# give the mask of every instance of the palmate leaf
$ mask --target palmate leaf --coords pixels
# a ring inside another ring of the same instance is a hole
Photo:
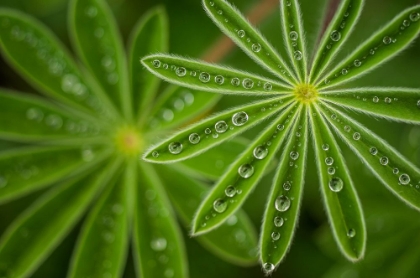
[[[420,210],[420,170],[406,159],[386,142],[344,113],[327,104],[323,104],[320,109],[325,116],[332,120],[328,121],[330,125],[364,162],[366,166],[370,169],[375,176],[385,184],[390,191],[411,206]]]
[[[257,260],[256,254],[257,248],[257,238],[255,229],[249,219],[244,212],[240,211],[233,215],[218,229],[197,238],[197,240],[209,250],[218,256],[232,263],[240,265],[248,265],[255,264]],[[181,172],[165,166],[156,168],[165,182],[165,187],[184,225],[189,228],[190,224],[193,219],[193,212],[199,205],[203,197],[207,193],[209,188],[203,184],[189,177]]]
[[[80,176],[65,183],[55,188],[48,192],[25,211],[8,229],[3,236],[0,245],[0,275],[7,277],[29,277],[33,271],[37,268],[69,232],[81,217],[96,193],[104,186],[120,164],[118,160],[105,167],[103,171],[94,171],[100,175]],[[40,225],[44,228],[39,229]]]
[[[269,163],[279,149],[283,141],[287,138],[288,130],[292,127],[296,117],[300,112],[302,108],[293,105],[282,111],[239,157],[232,163],[218,182],[209,193],[198,209],[193,221],[192,234],[199,235],[212,230],[219,226],[238,210],[252,191],[262,176]]]
[[[274,114],[290,105],[290,97],[281,97],[262,101],[248,105],[238,107],[223,113],[217,114],[191,126],[171,137],[161,142],[157,146],[153,146],[147,151],[143,157],[144,160],[157,163],[168,163],[183,160],[199,154],[212,147],[220,144],[228,139],[233,137],[249,129],[262,121],[267,119]]]
[[[308,113],[307,108],[303,108],[300,113],[299,118],[291,129],[288,135],[288,141],[281,149],[281,153],[280,164],[276,170],[276,174],[269,197],[268,204],[265,211],[260,240],[260,260],[266,273],[271,273],[280,262],[282,261],[290,247],[297,224],[299,215],[300,205],[303,193],[303,186],[305,174],[307,149],[308,143]]]
[[[364,43],[327,74],[323,80],[317,81],[319,86],[323,88],[329,87],[347,82],[368,72],[391,58],[409,46],[412,41],[418,36],[420,29],[420,6],[415,6],[404,11],[395,17],[390,23],[374,34]]]
[[[417,124],[420,124],[420,115],[419,111],[420,105],[420,89],[398,88],[387,87],[383,88],[363,88],[340,90],[328,91],[320,93],[321,100],[343,107],[351,109],[377,117],[382,117],[393,120]]]

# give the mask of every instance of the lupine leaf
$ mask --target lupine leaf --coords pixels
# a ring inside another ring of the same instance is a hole
[[[72,0],[69,12],[69,28],[74,46],[79,56],[86,66],[94,76],[101,88],[124,115],[129,119],[132,115],[132,110],[128,84],[127,63],[121,38],[114,18],[108,6],[101,0]]]
[[[141,60],[142,64],[151,72],[157,76],[171,83],[192,89],[223,94],[248,94],[252,95],[259,94],[282,94],[290,92],[291,87],[273,80],[262,77],[249,73],[196,60],[163,54],[154,54],[145,57]]]
[[[103,170],[99,175],[93,174],[86,177],[71,180],[51,190],[38,200],[31,206],[19,217],[15,221],[8,229],[3,236],[0,243],[0,275],[7,277],[29,277],[32,272],[37,268],[69,232],[81,217],[98,190],[106,183],[118,164],[115,162]]]
[[[234,213],[239,209],[254,188],[263,174],[270,161],[274,157],[280,146],[285,139],[289,129],[294,121],[293,116],[301,110],[294,105],[282,111],[257,138],[253,142],[230,166],[209,193],[198,209],[193,221],[192,234],[197,235],[205,233],[210,231],[221,225],[225,221]]]
[[[188,277],[188,268],[186,264],[187,260],[183,244],[181,233],[175,221],[175,217],[159,178],[152,167],[141,162],[137,178],[137,188],[135,206],[134,232],[135,250],[135,258],[138,275],[142,277]]]
[[[203,4],[206,11],[209,16],[220,29],[229,37],[250,57],[257,63],[286,82],[292,84],[296,82],[295,77],[291,75],[293,71],[289,69],[287,65],[278,53],[260,33],[258,30],[253,27],[239,11],[226,1],[222,0],[203,0]]]
[[[161,131],[180,126],[210,110],[221,97],[219,94],[210,94],[181,87],[170,85],[166,89],[161,96],[156,102],[152,110],[149,114],[149,118],[145,121],[146,127],[151,131]]]
[[[406,159],[386,142],[347,115],[324,103],[320,108],[326,116],[333,119],[329,122],[340,136],[354,151],[365,163],[375,176],[385,184],[390,191],[416,209],[420,210],[420,170]]]
[[[90,117],[77,114],[39,98],[10,91],[0,89],[0,137],[6,139],[10,139],[22,141],[46,141],[54,139],[63,139],[95,137],[100,135],[102,127],[93,121]]]
[[[100,112],[103,110],[102,104],[94,94],[91,89],[85,81],[68,52],[59,40],[44,26],[36,20],[22,13],[7,9],[0,9],[0,19],[2,23],[2,28],[0,28],[0,48],[5,58],[31,85],[50,96],[72,106],[86,111],[93,110]]]
[[[420,89],[398,88],[387,87],[389,88],[362,88],[343,90],[330,91],[320,94],[321,99],[333,104],[365,113],[378,117],[382,117],[393,120],[412,123],[416,124],[420,124]]]
[[[280,163],[276,171],[276,175],[274,179],[267,206],[266,207],[260,240],[260,260],[266,273],[271,273],[280,262],[282,261],[290,247],[298,221],[301,199],[302,199],[307,155],[308,127],[307,119],[308,115],[306,107],[300,113],[299,118],[289,132],[288,137],[288,141],[281,149],[281,154]]]
[[[364,43],[346,58],[329,73],[325,76],[321,87],[328,87],[346,82],[364,74],[388,60],[409,46],[412,41],[418,36],[420,29],[420,6],[415,6],[404,11],[395,17],[390,23],[374,34]]]
[[[197,240],[210,251],[226,261],[240,265],[248,265],[256,263],[257,259],[256,255],[257,247],[257,237],[255,229],[246,214],[241,211],[230,217],[225,224],[208,234],[198,237]],[[171,167],[157,167],[158,171],[165,182],[164,184],[177,212],[185,226],[188,228],[193,218],[193,212],[199,205],[202,199],[208,191],[208,187],[184,174],[180,171],[176,171]]]
[[[279,109],[283,109],[289,105],[291,101],[286,97],[267,100],[252,104],[238,107],[229,111],[208,118],[187,128],[166,140],[150,148],[143,157],[144,160],[156,163],[166,163],[178,161],[197,155],[212,147],[222,143],[222,142],[239,134],[252,127],[276,113]]]
[[[78,242],[73,255],[72,263],[68,277],[104,277],[108,276],[113,277],[120,277],[124,268],[127,252],[129,232],[128,213],[128,207],[126,187],[124,185],[124,180],[122,175],[114,175],[113,180],[107,184],[107,187],[92,209],[84,223]]]
[[[140,58],[150,53],[165,52],[168,50],[168,21],[167,16],[163,7],[158,7],[150,11],[141,18],[134,29],[131,35],[129,50],[130,76],[132,95],[132,102],[134,115],[138,117],[145,117],[150,110],[160,81],[155,76],[146,73],[142,70],[143,66],[139,62]]]
[[[282,29],[284,34],[286,46],[291,61],[294,66],[293,68],[297,71],[296,73],[301,83],[306,82],[307,74],[307,62],[308,54],[307,56],[305,37],[303,27],[299,2],[296,0],[285,0],[280,2],[280,9],[282,25]]]
[[[310,111],[316,113],[317,117],[313,117],[311,123],[314,142],[314,147],[317,159],[319,177],[321,190],[327,213],[334,237],[341,251],[349,260],[354,261],[360,260],[364,255],[366,243],[366,229],[361,205],[340,149],[337,143],[322,116],[317,109],[312,108]]]
[[[67,176],[76,174],[91,169],[93,166],[102,161],[109,155],[109,151],[104,151],[103,148],[88,146],[80,147],[24,147],[2,152],[0,155],[0,204],[30,193],[47,186]]]
[[[334,57],[341,47],[350,36],[360,16],[364,4],[364,0],[343,0],[341,3],[332,20],[322,38],[315,56],[310,75],[310,81],[315,81],[325,70],[331,63]]]

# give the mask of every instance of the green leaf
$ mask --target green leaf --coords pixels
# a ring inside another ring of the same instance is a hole
[[[86,146],[80,147],[24,147],[2,152],[0,154],[0,204],[30,193],[52,184],[69,176],[91,169],[93,166],[102,161],[109,155],[109,151],[103,149],[98,147]]]
[[[86,177],[74,179],[52,189],[44,195],[32,205],[20,216],[15,221],[8,229],[3,236],[0,243],[0,275],[6,277],[29,277],[62,240],[71,230],[81,217],[98,190],[104,185],[115,170],[118,163],[115,162],[100,172],[100,175],[92,174]]]
[[[284,98],[276,98],[238,107],[229,111],[217,114],[191,126],[186,128],[180,132],[150,148],[142,158],[148,162],[161,163],[168,163],[183,160],[201,153],[245,131],[271,116],[291,104],[290,98]]]
[[[257,236],[256,231],[248,217],[243,211],[239,210],[236,214],[231,216],[222,226],[212,232],[196,238],[202,245],[219,257],[234,264],[245,266],[255,264],[257,260],[256,254],[257,250]],[[184,225],[188,228],[193,218],[193,212],[199,205],[203,197],[208,191],[209,187],[202,183],[185,175],[183,171],[177,171],[172,167],[156,167],[164,182],[165,187],[174,206]]]
[[[256,28],[254,28],[242,14],[228,2],[223,0],[203,0],[203,4],[206,11],[209,16],[220,29],[230,38],[251,58],[258,64],[289,84],[293,84],[296,82],[296,78],[290,74],[294,72],[289,69],[287,65],[271,44],[264,38]]]
[[[117,25],[111,11],[104,0],[72,0],[69,12],[69,28],[74,47],[82,61],[94,76],[100,87],[123,114],[128,118],[132,117],[132,108],[131,104],[127,68],[127,64],[123,44],[118,29]]]
[[[160,132],[166,129],[167,130],[178,127],[202,115],[211,109],[220,99],[222,95],[216,94],[210,94],[203,92],[196,91],[173,85],[169,85],[156,102],[148,116],[149,118],[145,121],[146,127],[152,132]]]
[[[381,117],[393,120],[416,124],[420,123],[420,89],[398,88],[386,87],[388,88],[361,88],[345,90],[340,90],[324,92],[320,93],[320,98],[325,101],[339,106],[351,109],[377,117]]]
[[[364,257],[366,242],[366,227],[361,205],[351,178],[340,149],[334,137],[322,116],[316,108],[312,107],[311,112],[319,116],[312,118],[311,124],[314,141],[314,147],[317,159],[318,169],[321,191],[329,220],[335,240],[344,256],[351,261],[357,261]]]
[[[276,175],[274,179],[265,212],[260,241],[260,260],[264,270],[267,274],[273,272],[275,268],[284,258],[291,245],[298,221],[301,199],[302,199],[307,155],[308,127],[307,119],[309,111],[305,108],[300,111],[299,118],[290,129],[288,136],[288,142],[281,149],[281,154],[280,163],[276,171]]]
[[[155,77],[143,71],[143,67],[139,62],[140,58],[151,53],[162,52],[166,52],[168,49],[168,21],[167,16],[163,7],[158,7],[146,13],[138,22],[131,35],[129,46],[130,60],[130,75],[132,95],[132,102],[134,114],[138,117],[145,117],[149,112],[159,84],[159,80]]]
[[[68,277],[121,277],[126,259],[129,235],[129,230],[128,215],[129,209],[127,199],[127,189],[124,185],[124,179],[122,175],[114,175],[112,182],[108,183],[106,189],[93,207],[84,223],[77,245],[73,254],[72,263]]]
[[[420,29],[420,6],[415,6],[404,11],[394,18],[390,23],[374,34],[338,65],[322,80],[317,83],[323,82],[321,87],[329,87],[347,82],[366,73],[385,62],[396,55],[409,46],[412,41],[418,36]]]
[[[94,110],[102,114],[104,109],[103,103],[97,97],[89,86],[85,81],[83,76],[77,68],[69,53],[58,39],[43,25],[36,20],[20,12],[7,9],[0,9],[0,20],[2,23],[0,30],[0,48],[6,60],[34,87],[48,95],[67,104],[85,111]]]
[[[59,106],[55,105],[40,98],[34,97],[27,94],[21,94],[17,92],[0,89],[0,137],[6,139],[21,141],[34,141],[63,140],[80,139],[90,137],[98,137],[102,132],[101,122],[97,123],[91,118],[80,113],[78,114]]]
[[[331,63],[335,56],[350,36],[360,16],[364,4],[364,0],[343,0],[340,5],[327,29],[326,29],[316,52],[310,75],[310,82],[316,81],[318,78],[326,69]]]
[[[331,118],[330,124],[340,136],[362,160],[365,164],[379,180],[383,182],[389,190],[406,203],[420,211],[420,170],[399,153],[386,142],[356,121],[349,118],[349,116],[327,104],[323,104],[320,108],[327,118]]]
[[[294,116],[300,112],[301,108],[296,108],[298,105],[292,105],[278,114],[271,123],[236,160],[226,171],[201,204],[197,212],[193,221],[192,234],[197,235],[208,232],[218,227],[239,209],[259,181],[271,160],[279,149],[288,132],[295,120]]]
[[[256,95],[284,94],[290,92],[291,87],[282,83],[253,74],[217,65],[212,64],[202,61],[163,54],[155,54],[144,57],[141,61],[144,66],[151,72],[162,79],[174,84],[192,89],[223,94],[245,94]]]
[[[306,45],[300,6],[298,0],[287,0],[283,1],[280,1],[280,9],[282,25],[282,28],[289,57],[297,74],[300,83],[306,82],[307,74],[307,63],[308,55],[306,49]]]
[[[182,236],[176,221],[171,207],[160,180],[155,171],[150,165],[144,163],[140,163],[137,179],[138,189],[136,193],[134,225],[135,257],[138,275],[142,277],[189,277],[188,272],[187,259]]]

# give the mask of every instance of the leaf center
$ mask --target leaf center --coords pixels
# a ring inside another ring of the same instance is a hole
[[[318,96],[318,92],[316,88],[311,84],[297,84],[294,89],[294,93],[296,98],[299,102],[308,104],[313,102],[317,100]]]
[[[119,129],[116,134],[114,141],[118,150],[123,153],[127,155],[136,155],[140,154],[144,147],[144,141],[140,134],[139,130],[137,128],[130,126],[126,126]]]

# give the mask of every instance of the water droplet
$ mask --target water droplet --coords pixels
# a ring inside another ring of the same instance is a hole
[[[176,75],[180,77],[182,77],[186,75],[187,71],[184,67],[178,67],[176,70]]]
[[[227,207],[227,202],[226,202],[222,199],[218,199],[214,201],[213,206],[214,210],[219,213],[221,213],[225,211]]]
[[[292,185],[291,184],[289,181],[287,181],[283,183],[283,186],[284,190],[289,191],[290,190]]]
[[[323,150],[325,151],[329,150],[329,145],[327,144],[323,144],[322,147]]]
[[[369,151],[372,155],[376,155],[378,152],[377,148],[373,147],[372,146],[369,150]]]
[[[266,82],[264,85],[264,90],[267,91],[271,91],[273,86],[272,85],[270,82]]]
[[[361,137],[360,133],[356,132],[353,134],[353,139],[355,140],[359,140]]]
[[[225,192],[226,196],[231,197],[235,196],[237,192],[236,188],[233,186],[228,186],[225,190]]]
[[[334,175],[336,170],[335,169],[334,167],[328,167],[327,171],[329,175]]]
[[[284,128],[284,125],[280,124],[278,126],[277,124],[277,129],[280,131],[284,130],[285,126]]]
[[[157,151],[153,151],[152,154],[153,157],[156,158],[159,156],[159,152]]]
[[[189,139],[190,143],[194,144],[198,144],[199,143],[201,138],[200,138],[199,134],[195,133],[193,133],[189,135]]]
[[[332,114],[331,117],[332,120],[336,120],[337,119],[337,115],[336,114]]]
[[[253,154],[256,159],[260,159],[260,160],[265,158],[266,157],[268,153],[268,149],[263,146],[258,146],[254,149]]]
[[[243,87],[246,89],[252,89],[254,85],[254,83],[251,79],[247,78],[245,78],[242,83]]]
[[[339,31],[336,30],[332,31],[332,32],[330,36],[331,40],[335,41],[336,42],[340,40],[341,38],[341,33]]]
[[[249,118],[247,113],[243,111],[236,113],[232,116],[232,123],[236,126],[241,126],[245,124],[248,120]]]
[[[238,36],[241,38],[243,38],[245,35],[245,31],[243,30],[239,30],[238,32]]]
[[[213,135],[212,133],[212,137],[216,139],[217,137],[218,139],[219,135],[218,133],[214,133]]]
[[[32,120],[39,122],[41,122],[44,116],[43,112],[40,109],[36,108],[29,108],[26,113],[27,119]]]
[[[170,153],[174,154],[178,154],[182,151],[183,145],[181,143],[177,142],[173,142],[169,144],[168,148]]]
[[[347,233],[347,236],[350,238],[352,238],[356,235],[356,231],[353,229],[349,229]]]
[[[409,27],[410,25],[411,24],[409,20],[405,20],[404,19],[403,24],[405,27]]]
[[[0,176],[0,188],[2,188],[6,186],[8,182],[6,178],[2,176]]]
[[[405,185],[409,183],[410,182],[410,178],[409,175],[405,174],[401,174],[399,177],[399,180],[401,184]]]
[[[390,44],[392,42],[392,38],[388,36],[385,36],[383,39],[383,43],[386,45]]]
[[[175,272],[174,271],[172,268],[169,268],[165,270],[164,273],[165,278],[170,278],[174,277]]]
[[[351,131],[351,127],[346,125],[344,128],[344,129],[346,132],[350,132]]]
[[[341,74],[343,75],[347,75],[348,74],[348,70],[346,69],[342,69]]]
[[[420,108],[420,100],[418,100],[417,103],[418,108]]]
[[[325,161],[326,165],[332,165],[334,163],[334,159],[332,157],[329,157],[325,158]]]
[[[290,7],[291,5],[291,1],[287,0],[286,2],[286,6]]]
[[[298,50],[297,49],[294,53],[294,59],[300,61],[298,60],[302,60],[303,56],[302,52]]]
[[[224,14],[223,13],[223,11],[222,10],[218,10],[217,14],[218,13],[220,15]]]
[[[360,67],[362,63],[360,60],[355,60],[354,63],[355,67]]]
[[[275,232],[274,231],[271,235],[272,239],[276,241],[277,240],[279,240],[281,235],[279,234],[281,233]]]
[[[203,72],[201,74],[200,72],[199,79],[200,81],[204,83],[208,83],[209,82],[211,77],[209,73]]]
[[[390,104],[392,102],[391,98],[387,97],[384,99],[385,103]]]
[[[299,153],[297,152],[294,151],[290,152],[290,158],[294,160],[297,160],[299,157]]]
[[[162,117],[165,121],[169,122],[173,120],[174,116],[174,114],[172,110],[170,109],[164,109],[162,112]]]
[[[224,77],[220,75],[217,75],[214,80],[215,80],[216,84],[221,85],[224,83]]]
[[[329,181],[329,188],[334,192],[340,192],[343,188],[344,184],[342,180],[336,176]]]
[[[274,225],[277,227],[282,227],[284,223],[284,219],[282,217],[276,216],[274,219]]]
[[[231,83],[232,85],[237,87],[238,86],[239,86],[241,82],[239,78],[232,78]]]
[[[252,176],[254,172],[254,167],[252,165],[248,164],[243,164],[245,165],[241,165],[238,169],[238,174],[243,178],[248,178]]]
[[[167,242],[165,238],[156,238],[151,241],[151,248],[155,251],[161,251],[165,250],[167,246]]]
[[[91,6],[87,8],[85,12],[87,16],[92,18],[96,16],[97,14],[97,8],[93,6]]]
[[[161,63],[160,60],[154,60],[153,59],[152,64],[155,68],[160,68],[161,67]]]
[[[275,266],[271,263],[264,263],[263,266],[264,271],[268,273],[268,272],[272,272],[275,268]]]
[[[420,13],[418,12],[413,12],[409,17],[411,21],[416,22],[420,19]]]
[[[228,127],[227,123],[224,121],[218,121],[215,125],[215,129],[217,133],[223,133],[227,131]]]
[[[252,46],[252,51],[257,53],[261,51],[261,45],[257,43],[254,43]]]
[[[384,156],[385,157],[381,157],[380,159],[380,163],[383,165],[387,165],[389,161],[389,159],[388,158]]]
[[[206,128],[205,130],[205,134],[211,134],[211,129],[210,128]]]
[[[282,195],[278,197],[277,197],[275,201],[275,206],[276,210],[280,211],[281,212],[287,211],[290,208],[291,202],[289,198],[286,196]]]
[[[399,169],[398,168],[394,168],[393,170],[393,174],[398,174],[399,173]]]
[[[45,120],[46,125],[47,125],[54,129],[60,129],[62,127],[63,123],[63,121],[60,116],[52,114],[46,117]]]
[[[324,81],[324,85],[325,83],[326,85],[330,83],[330,80],[329,79],[325,79]]]
[[[298,34],[296,31],[291,31],[289,34],[289,38],[293,41],[299,40],[298,39],[299,35]]]
[[[212,2],[209,2],[210,6],[214,6],[214,2],[210,1]]]
[[[82,149],[82,159],[86,162],[92,161],[94,159],[95,155],[94,151],[93,150],[90,146],[84,146]]]
[[[380,102],[379,101],[379,97],[375,96],[373,98],[373,102],[376,103]]]

